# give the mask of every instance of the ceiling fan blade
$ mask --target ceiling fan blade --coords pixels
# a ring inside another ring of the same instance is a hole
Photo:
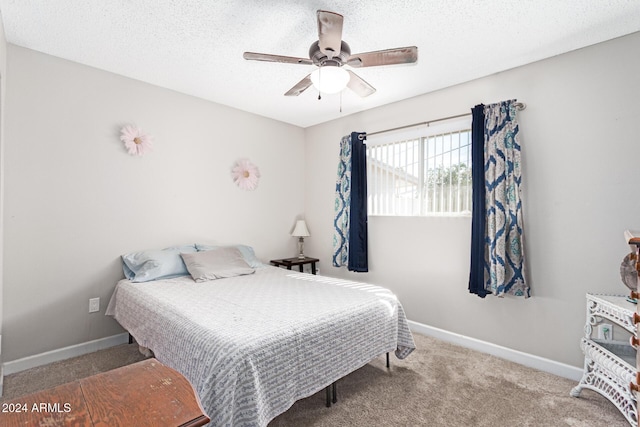
[[[376,89],[360,77],[351,71],[347,70],[350,76],[350,79],[347,86],[358,95],[362,97],[366,97],[374,93]]]
[[[285,56],[268,54],[249,52],[244,52],[243,57],[247,60],[253,60],[271,62],[298,64],[313,65],[312,59]]]
[[[343,20],[343,16],[333,12],[317,10],[318,29],[319,47],[322,53],[326,55],[330,59],[339,56],[341,51]]]
[[[418,56],[418,49],[415,45],[414,46],[406,47],[354,54],[349,57],[347,64],[355,68],[376,66],[411,63],[417,62]]]
[[[294,86],[288,91],[285,94],[285,96],[298,96],[312,85],[312,82],[309,74]]]

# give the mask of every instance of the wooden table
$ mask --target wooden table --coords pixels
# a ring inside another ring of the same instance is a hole
[[[0,425],[8,427],[46,426],[51,427],[63,426],[92,427],[132,426],[141,427],[147,426],[151,427],[164,426],[196,427],[208,424],[210,420],[205,414],[191,385],[183,376],[174,370],[163,365],[155,359],[147,360],[9,401],[1,404],[0,413]]]
[[[299,271],[303,273],[303,266],[306,264],[311,264],[311,268],[312,274],[316,275],[316,263],[319,262],[319,259],[307,257],[302,258],[294,257],[295,258],[290,258],[271,260],[270,263],[276,266],[283,266],[290,270],[292,269],[292,266],[299,266]]]

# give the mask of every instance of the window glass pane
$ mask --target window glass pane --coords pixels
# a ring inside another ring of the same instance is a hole
[[[470,152],[471,134],[467,123],[464,128],[445,133],[389,142],[367,147],[368,177],[368,206],[370,215],[449,215],[470,214],[471,206],[471,163]]]

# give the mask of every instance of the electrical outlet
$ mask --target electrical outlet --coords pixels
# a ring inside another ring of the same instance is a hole
[[[98,312],[100,309],[100,299],[99,297],[97,298],[93,298],[89,299],[89,313]]]
[[[603,340],[612,341],[613,339],[613,326],[610,324],[600,324],[597,328],[597,332],[598,338]]]

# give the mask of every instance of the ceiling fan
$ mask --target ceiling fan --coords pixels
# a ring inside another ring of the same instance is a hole
[[[284,96],[298,96],[313,84],[320,92],[329,93],[337,93],[348,87],[362,98],[374,93],[376,89],[349,69],[342,68],[346,65],[355,68],[410,63],[415,63],[417,59],[417,47],[413,46],[368,52],[356,54],[352,54],[349,45],[342,38],[343,16],[333,12],[317,10],[318,40],[311,45],[309,51],[309,58],[304,58],[249,52],[244,52],[243,59],[271,62],[311,65],[319,67],[308,75],[286,92]]]

